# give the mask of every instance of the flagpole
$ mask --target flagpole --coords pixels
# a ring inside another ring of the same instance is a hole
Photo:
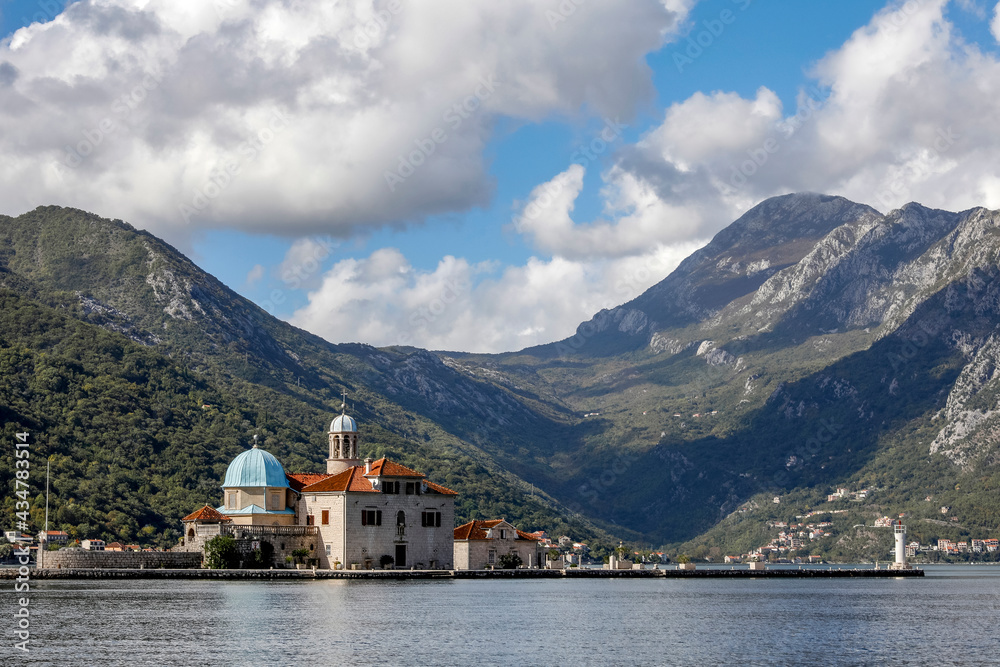
[[[44,531],[45,539],[47,542],[48,536],[48,525],[49,503],[49,477],[50,461],[51,460],[47,459],[46,476],[46,501],[45,522],[45,526]]]

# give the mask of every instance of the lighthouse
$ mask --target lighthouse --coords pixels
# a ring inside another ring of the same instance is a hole
[[[907,563],[906,558],[906,528],[899,519],[894,526],[895,548],[895,561],[890,565],[890,569],[898,570],[899,569],[911,569]]]

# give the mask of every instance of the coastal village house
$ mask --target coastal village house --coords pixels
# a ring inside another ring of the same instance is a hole
[[[265,540],[274,548],[274,561],[280,565],[295,549],[308,549],[308,559],[320,568],[350,568],[367,569],[391,563],[395,567],[425,569],[453,569],[454,491],[429,481],[425,475],[384,458],[376,461],[358,459],[358,423],[344,413],[333,420],[328,431],[329,446],[326,473],[287,474],[277,458],[255,445],[232,460],[223,479],[223,504],[216,508],[206,506],[184,518],[184,542],[179,550],[201,551],[207,541],[222,533],[235,536],[242,551],[259,548]]]
[[[523,567],[538,568],[544,565],[544,547],[537,536],[517,530],[513,525],[504,520],[480,520],[467,523],[454,529],[454,558],[456,570],[472,570],[498,566],[500,557],[505,554],[516,554],[520,557]]]

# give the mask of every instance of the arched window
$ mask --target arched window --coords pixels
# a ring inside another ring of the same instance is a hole
[[[405,512],[401,511],[400,510],[397,514],[397,526],[405,526],[406,521],[405,520]]]
[[[195,536],[195,531],[193,527],[190,527],[188,531],[188,537],[190,538],[194,538]]]

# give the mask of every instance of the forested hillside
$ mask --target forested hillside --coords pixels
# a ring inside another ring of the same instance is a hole
[[[50,525],[74,536],[167,545],[175,541],[180,518],[204,503],[219,504],[221,480],[228,462],[260,433],[263,444],[291,471],[323,470],[326,456],[326,428],[345,391],[361,426],[363,456],[387,455],[460,492],[459,519],[504,516],[529,529],[545,529],[595,538],[608,535],[503,467],[475,444],[484,430],[472,416],[454,410],[454,397],[477,393],[496,429],[510,420],[502,410],[514,410],[518,419],[542,426],[547,421],[490,386],[469,381],[426,353],[381,351],[359,345],[335,346],[277,321],[202,272],[162,242],[118,222],[67,209],[47,208],[13,219],[0,219],[0,410],[6,443],[22,429],[32,433],[33,531],[43,522],[44,459],[52,456]],[[444,426],[409,408],[430,402],[455,418]],[[13,459],[2,457],[0,476],[7,485],[13,481]],[[6,515],[13,518],[13,495],[3,500]],[[427,396],[410,386],[425,388],[435,387]],[[375,387],[398,396],[391,401]]]

